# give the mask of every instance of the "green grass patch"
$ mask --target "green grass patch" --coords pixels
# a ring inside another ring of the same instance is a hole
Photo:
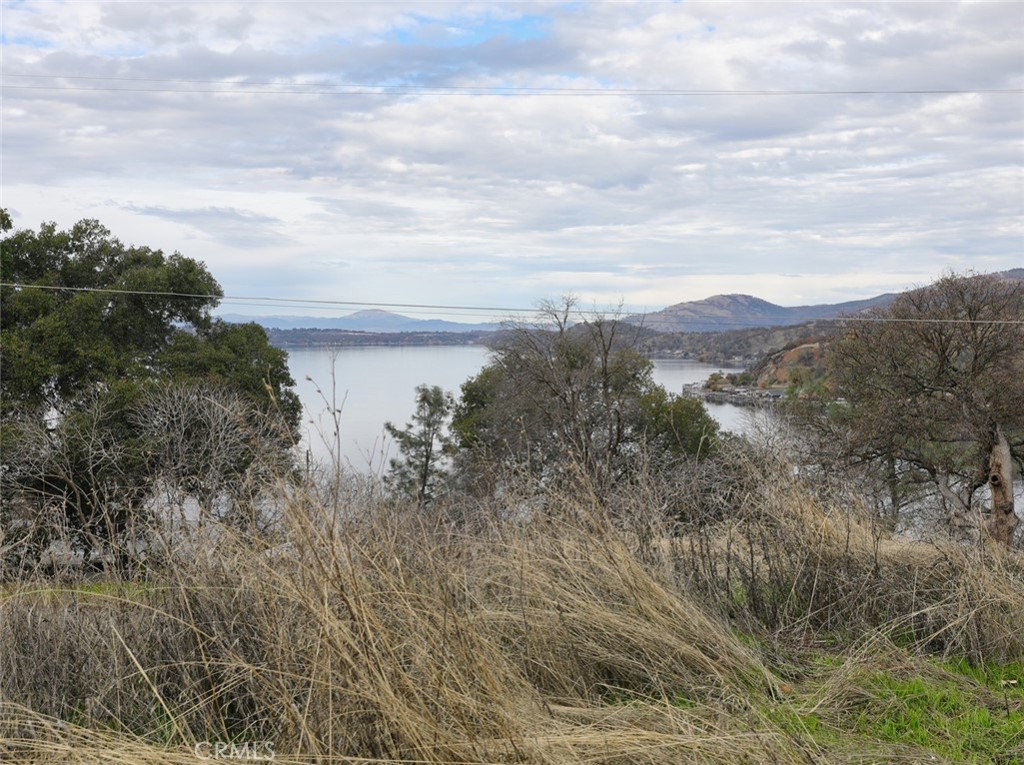
[[[973,665],[963,658],[955,658],[937,662],[938,665],[952,673],[962,675],[991,690],[1003,696],[1008,700],[1024,701],[1024,662],[1011,662],[1003,664],[988,662],[978,665]]]
[[[24,585],[10,585],[4,590],[0,590],[0,600],[12,598],[30,598],[42,603],[54,605],[73,601],[94,599],[101,600],[121,600],[130,602],[149,603],[160,593],[170,588],[144,582],[95,580],[58,586],[42,585],[38,586]]]
[[[827,650],[795,651],[782,662],[793,682],[784,683],[777,698],[761,709],[764,721],[807,750],[840,760],[856,752],[884,755],[897,746],[904,756],[975,765],[1024,765],[1024,662],[972,664],[963,658],[926,658],[889,644],[890,649],[851,654],[835,646]]]
[[[817,749],[828,749],[841,744],[843,736],[841,731],[831,726],[816,712],[809,711],[789,704],[784,704],[772,710],[769,715],[769,719],[790,736],[799,740],[812,742]]]
[[[994,694],[978,692],[978,685],[968,682],[919,677],[901,678],[885,673],[879,673],[867,679],[866,688],[874,699],[860,713],[856,722],[856,732],[885,741],[916,745],[958,762],[1004,764],[1019,762],[1024,741],[1024,709],[1020,703],[1009,704],[1009,693],[1002,699]],[[981,684],[990,690],[988,683]]]

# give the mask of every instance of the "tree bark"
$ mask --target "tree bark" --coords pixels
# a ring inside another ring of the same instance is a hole
[[[1010,446],[1002,430],[997,426],[995,436],[995,442],[990,453],[988,479],[992,500],[991,514],[987,524],[987,531],[994,541],[1009,548],[1012,544],[1015,530],[1020,522],[1014,511],[1013,478],[1013,464]]]

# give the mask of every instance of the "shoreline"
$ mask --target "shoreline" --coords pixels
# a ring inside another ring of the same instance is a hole
[[[698,398],[708,403],[727,404],[750,408],[772,408],[785,397],[786,393],[784,389],[776,388],[765,389],[746,386],[732,388],[728,390],[709,390],[703,387],[703,383],[694,383],[683,387],[682,394],[692,398]]]

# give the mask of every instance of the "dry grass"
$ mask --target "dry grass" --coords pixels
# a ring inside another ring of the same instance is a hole
[[[1024,604],[1021,563],[1015,556],[886,540],[851,514],[823,507],[790,473],[750,465],[749,488],[735,514],[673,539],[663,517],[614,521],[615,507],[598,515],[587,502],[551,499],[543,518],[458,525],[391,505],[368,494],[341,509],[313,491],[286,493],[279,545],[273,548],[224,532],[202,553],[149,572],[144,582],[75,584],[61,588],[24,582],[4,586],[0,599],[5,651],[0,656],[0,760],[14,763],[195,763],[197,742],[272,742],[276,762],[625,763],[813,762],[823,754],[815,743],[765,714],[788,695],[785,669],[771,650],[772,640],[850,639],[870,662],[870,633],[899,637],[910,647],[990,659],[1024,657],[1020,625]],[[835,679],[814,703],[841,708],[856,693],[855,684]],[[511,517],[515,508],[492,508],[487,518]]]
[[[1019,629],[1024,608],[1024,555],[994,546],[962,546],[947,540],[913,541],[886,533],[852,502],[841,507],[821,501],[789,467],[764,461],[747,463],[742,506],[728,518],[705,525],[668,543],[664,548],[676,567],[684,566],[687,589],[704,593],[703,602],[716,605],[750,630],[842,636],[850,643],[869,633],[881,630],[903,645],[934,653],[963,656],[973,661],[1016,660],[1024,655],[1024,633]]]

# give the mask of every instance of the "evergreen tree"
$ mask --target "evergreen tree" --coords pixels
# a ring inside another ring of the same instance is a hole
[[[257,420],[278,422],[270,447],[285,453],[295,441],[301,408],[284,352],[270,346],[259,325],[229,325],[210,316],[224,293],[204,264],[175,252],[170,255],[144,246],[124,245],[96,220],[83,220],[65,232],[49,222],[38,230],[14,230],[9,214],[0,210],[0,415],[0,503],[4,524],[66,529],[86,555],[112,544],[138,519],[156,481],[167,472],[156,462],[147,407],[156,390],[178,386],[178,396],[192,396],[195,411],[219,390],[241,398],[247,413],[235,426],[249,433],[269,433]],[[203,441],[202,417],[190,418],[191,440]],[[238,477],[251,470],[253,459],[239,459],[232,463]]]
[[[435,498],[439,487],[446,475],[443,465],[445,459],[453,452],[453,440],[447,429],[453,406],[453,397],[438,386],[419,385],[416,389],[416,409],[410,421],[401,430],[389,421],[385,426],[386,431],[395,441],[402,457],[391,460],[388,481],[395,489],[412,498],[422,507],[428,506]]]

